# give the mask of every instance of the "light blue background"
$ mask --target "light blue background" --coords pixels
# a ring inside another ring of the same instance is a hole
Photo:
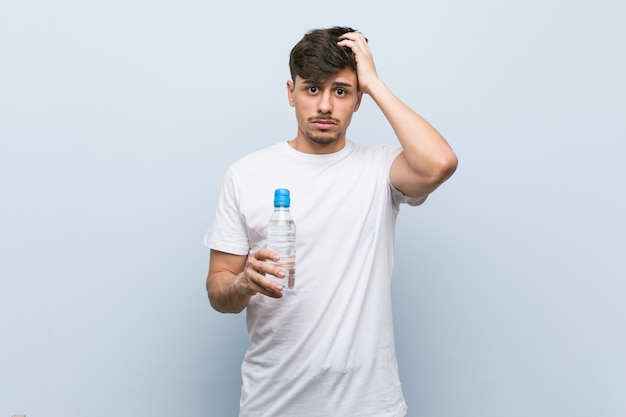
[[[24,412],[28,417],[61,416],[235,416],[238,408],[240,363],[246,344],[244,315],[222,315],[210,309],[204,287],[209,252],[200,244],[211,217],[222,175],[228,164],[249,151],[295,136],[295,121],[285,93],[288,51],[308,29],[345,24],[362,30],[369,39],[380,76],[398,96],[433,123],[447,138],[460,157],[459,171],[420,208],[403,208],[399,216],[394,307],[399,365],[410,416],[447,417],[621,417],[626,415],[625,197],[626,107],[625,5],[617,0],[500,2],[492,0],[433,2],[390,1],[242,2],[115,0],[106,1],[2,1],[0,7],[0,417]],[[363,143],[394,143],[392,131],[369,98],[354,119],[349,137]]]

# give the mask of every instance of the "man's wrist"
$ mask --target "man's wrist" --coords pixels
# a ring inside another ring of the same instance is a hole
[[[384,83],[380,78],[376,78],[376,79],[368,83],[366,88],[362,88],[364,93],[365,93],[373,97],[374,97],[379,93],[385,91],[383,90],[388,90],[386,85]]]

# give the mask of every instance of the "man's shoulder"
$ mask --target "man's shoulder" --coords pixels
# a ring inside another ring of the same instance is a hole
[[[231,165],[234,167],[245,166],[251,164],[267,162],[267,159],[273,156],[280,155],[283,151],[284,146],[286,142],[279,142],[274,144],[252,151],[243,156],[237,160]]]
[[[365,156],[378,156],[387,155],[396,156],[403,150],[399,144],[366,144],[349,141],[351,147],[353,152],[358,155]]]

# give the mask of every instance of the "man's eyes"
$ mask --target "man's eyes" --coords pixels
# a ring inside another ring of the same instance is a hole
[[[340,96],[344,96],[348,94],[347,90],[343,88],[338,88],[334,90],[336,95]],[[320,92],[319,88],[315,86],[308,86],[307,91],[311,94],[316,94]]]

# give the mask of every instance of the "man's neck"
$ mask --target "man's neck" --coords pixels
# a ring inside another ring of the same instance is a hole
[[[346,138],[340,138],[330,143],[324,144],[315,142],[307,138],[297,137],[287,142],[294,149],[300,152],[310,154],[332,154],[341,151],[345,146],[346,142]]]

